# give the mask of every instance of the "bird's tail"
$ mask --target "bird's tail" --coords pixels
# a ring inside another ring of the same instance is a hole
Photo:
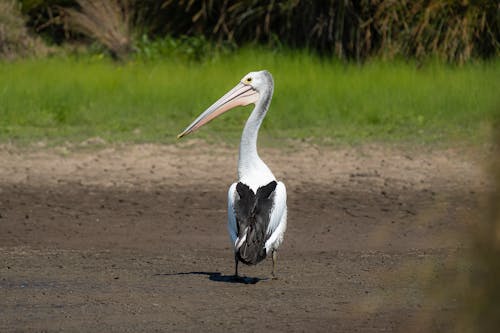
[[[242,236],[237,240],[236,245],[236,255],[239,260],[244,263],[248,265],[252,265],[256,264],[266,258],[265,240],[264,239],[265,234],[265,230],[260,230],[259,225],[255,224],[252,226],[247,227]]]

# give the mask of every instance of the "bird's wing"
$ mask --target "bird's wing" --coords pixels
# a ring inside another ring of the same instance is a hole
[[[238,237],[238,232],[235,211],[234,209],[236,197],[236,187],[237,183],[233,183],[230,187],[228,191],[228,230],[233,246],[234,246],[236,241]]]
[[[286,226],[286,217],[287,211],[286,198],[287,200],[286,191],[286,187],[282,182],[278,182],[278,184],[275,190],[273,207],[271,212],[270,219],[267,231],[268,238],[266,242],[266,247],[267,249],[269,244],[273,244],[277,239],[277,238],[282,236],[285,230]]]

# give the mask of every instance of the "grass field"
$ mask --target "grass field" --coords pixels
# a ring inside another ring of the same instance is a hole
[[[360,66],[322,60],[304,53],[273,53],[269,51],[245,49],[236,53],[200,63],[172,59],[152,62],[138,61],[119,65],[100,58],[26,60],[13,63],[0,63],[0,141],[20,144],[43,140],[51,144],[66,141],[76,142],[98,136],[107,141],[146,142],[173,142],[176,135],[209,105],[237,83],[250,70],[267,69],[274,75],[276,87],[271,110],[264,122],[261,137],[265,140],[280,140],[284,138],[311,139],[327,143],[352,143],[372,141],[393,142],[452,142],[459,141],[482,142],[487,139],[489,126],[500,105],[500,61],[456,67],[437,64],[429,64],[419,68],[414,64],[377,61]],[[200,131],[195,136],[210,140],[236,140],[251,107],[228,113]]]

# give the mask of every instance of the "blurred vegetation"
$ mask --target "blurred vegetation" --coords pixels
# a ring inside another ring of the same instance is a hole
[[[500,326],[500,211],[500,113],[496,119],[493,149],[492,154],[492,162],[489,166],[490,170],[492,190],[487,207],[486,214],[480,214],[479,224],[472,234],[473,238],[473,245],[470,258],[471,268],[465,276],[465,284],[460,287],[461,300],[464,304],[463,311],[457,323],[457,331],[470,332],[492,333],[497,332]]]
[[[150,62],[159,61],[163,59],[169,59],[169,61],[179,61],[177,60],[188,61],[202,62],[209,59],[213,60],[217,57],[230,54],[236,48],[226,44],[222,45],[212,43],[202,36],[182,36],[177,38],[171,37],[166,37],[161,39],[151,40],[146,35],[142,35],[141,39],[137,39],[135,43],[133,59],[137,60]]]
[[[491,148],[488,161],[485,165],[486,173],[489,177],[487,184],[483,185],[486,190],[481,194],[478,208],[473,210],[469,222],[469,228],[463,235],[464,251],[460,251],[460,255],[447,261],[436,276],[438,279],[430,279],[431,285],[429,304],[438,300],[437,304],[456,304],[455,308],[446,317],[449,329],[439,331],[448,332],[481,333],[497,333],[500,326],[500,186],[500,111],[495,116]]]
[[[124,52],[133,52],[137,44],[146,40],[155,41],[167,38],[194,37],[209,41],[220,46],[239,46],[251,43],[267,45],[274,48],[309,49],[323,55],[333,55],[341,59],[353,59],[361,61],[374,56],[392,59],[399,57],[417,59],[438,58],[449,62],[462,63],[474,58],[489,58],[499,55],[500,17],[500,3],[495,0],[329,0],[322,1],[304,0],[263,1],[259,0],[176,0],[143,0],[19,0],[32,28],[53,43],[87,40],[97,41],[108,49],[113,56],[120,58]]]

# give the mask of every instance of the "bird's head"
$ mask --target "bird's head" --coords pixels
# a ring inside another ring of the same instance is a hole
[[[265,70],[261,70],[263,71],[251,72],[244,76],[239,83],[200,115],[181,133],[177,137],[178,139],[195,131],[202,126],[229,110],[239,106],[245,106],[251,104],[256,104],[259,100],[262,93],[270,89],[272,92],[273,86],[273,79],[270,73]]]
[[[263,71],[251,72],[244,76],[240,82],[245,85],[253,87],[251,88],[259,93],[263,92],[264,90],[269,89],[273,87],[273,79],[271,74],[266,70],[261,70]]]

